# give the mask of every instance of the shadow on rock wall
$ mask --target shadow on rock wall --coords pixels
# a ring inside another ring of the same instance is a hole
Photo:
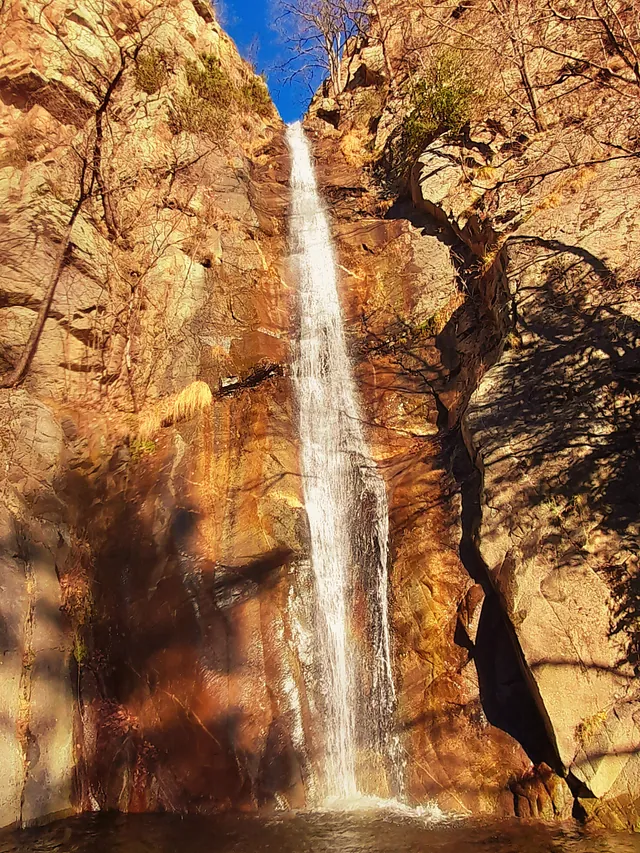
[[[192,492],[193,456],[199,445],[192,435],[185,460],[176,459],[171,437],[166,435],[149,457],[133,460],[125,447],[115,452],[108,471],[93,479],[76,477],[66,483],[66,497],[75,504],[79,538],[91,543],[83,570],[88,578],[90,619],[78,627],[82,652],[76,659],[79,710],[77,725],[80,752],[77,775],[77,794],[82,807],[118,808],[125,811],[160,810],[210,812],[225,806],[248,807],[272,802],[276,796],[288,797],[295,806],[303,803],[300,763],[289,738],[294,723],[274,697],[271,683],[279,677],[261,619],[266,609],[278,610],[288,594],[288,571],[294,555],[290,546],[277,545],[255,555],[234,554],[233,566],[211,558],[220,544],[212,540],[211,517],[224,517],[225,505]]]
[[[626,308],[636,284],[619,282],[603,261],[582,248],[536,237],[523,236],[511,239],[513,276],[518,281],[513,304],[516,325],[506,342],[507,348],[490,388],[474,406],[472,418],[481,424],[483,463],[488,474],[493,467],[493,489],[511,489],[513,520],[519,509],[538,506],[551,511],[554,530],[547,543],[556,546],[563,562],[584,558],[587,551],[599,561],[598,572],[609,581],[617,603],[610,632],[625,634],[628,661],[640,671],[640,592],[637,569],[640,493],[640,361],[638,357],[640,323]],[[540,545],[532,538],[529,557]],[[528,547],[523,539],[523,555]]]

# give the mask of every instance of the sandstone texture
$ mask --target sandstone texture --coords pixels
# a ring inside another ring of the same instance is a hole
[[[209,811],[228,806],[304,805],[305,746],[300,739],[305,711],[297,652],[286,616],[296,560],[302,560],[302,514],[287,365],[290,315],[283,236],[288,166],[276,110],[250,90],[255,79],[205,3],[3,3],[0,72],[0,162],[1,228],[0,348],[4,381],[19,363],[61,260],[48,312],[23,376],[0,391],[2,480],[2,712],[0,825],[25,824],[78,809]],[[198,93],[197,85],[224,83],[236,100],[216,113]],[[190,116],[204,115],[201,127],[185,126],[184,103]]]
[[[403,118],[411,109],[410,50],[432,52],[437,38],[455,52],[460,31],[471,32],[477,46],[495,38],[483,6],[461,8],[438,29],[438,4],[430,17],[390,2],[377,4],[372,31],[351,60],[354,76],[334,99],[330,117],[320,97],[312,104],[306,126],[315,138],[319,168],[333,213],[362,391],[370,408],[370,436],[387,477],[391,506],[393,607],[400,703],[410,791],[418,800],[427,796],[451,810],[563,819],[574,816],[613,828],[638,826],[637,560],[638,522],[638,293],[640,176],[633,155],[618,157],[597,141],[604,137],[624,147],[632,134],[624,101],[613,101],[598,85],[548,100],[543,119],[508,108],[498,97],[474,114],[459,134],[434,131],[419,150],[409,148]],[[515,66],[503,67],[501,83],[510,94],[519,92]],[[536,66],[547,81],[563,69],[547,56]]]

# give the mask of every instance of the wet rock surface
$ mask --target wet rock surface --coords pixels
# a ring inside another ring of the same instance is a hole
[[[290,387],[286,374],[291,308],[284,278],[288,164],[279,118],[243,107],[229,116],[225,143],[211,136],[171,130],[171,111],[186,86],[185,67],[204,52],[217,58],[230,86],[240,86],[253,75],[209,12],[204,18],[190,1],[158,7],[112,3],[102,7],[3,3],[3,56],[0,65],[0,192],[2,199],[0,346],[5,380],[23,355],[60,250],[65,255],[44,326],[19,388],[1,389],[3,651],[0,824],[26,823],[78,809],[210,811],[229,806],[305,805],[305,748],[300,739],[305,711],[298,700],[299,664],[287,616],[297,564],[304,556],[303,525]],[[120,55],[127,58],[106,110],[102,178],[106,189],[87,197],[68,234],[83,152],[95,142],[97,98],[118,72]],[[162,84],[151,94],[142,89],[130,45],[137,37],[162,65]]]

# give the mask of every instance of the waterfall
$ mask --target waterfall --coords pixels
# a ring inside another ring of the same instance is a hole
[[[326,797],[337,800],[356,798],[363,792],[387,795],[389,788],[364,780],[374,763],[389,778],[391,727],[395,698],[391,662],[387,599],[388,511],[385,485],[370,454],[365,438],[352,369],[348,356],[337,285],[337,272],[328,221],[317,189],[310,149],[300,123],[289,126],[287,136],[292,161],[291,180],[290,244],[299,297],[299,336],[293,374],[299,413],[303,490],[310,535],[311,559],[315,588],[315,650],[318,694],[321,698],[322,717],[315,726],[324,738],[323,785]],[[355,621],[356,602],[364,602],[364,616]]]

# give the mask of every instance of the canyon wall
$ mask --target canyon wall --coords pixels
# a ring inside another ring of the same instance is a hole
[[[241,59],[206,3],[114,3],[3,3],[0,73],[0,191],[2,195],[0,330],[5,386],[0,391],[2,451],[2,711],[0,824],[24,823],[77,809],[202,810],[269,803],[304,804],[301,771],[292,743],[306,711],[296,690],[298,657],[286,614],[291,603],[291,557],[301,558],[303,521],[287,364],[291,322],[283,236],[288,174],[280,122],[262,82]],[[15,375],[46,300],[44,324],[21,377]]]
[[[420,11],[417,4],[377,3],[372,29],[349,57],[350,79],[340,95],[325,86],[312,103],[307,124],[316,144],[325,193],[334,214],[353,346],[379,464],[386,474],[390,498],[392,603],[408,791],[418,799],[428,798],[457,813],[487,812],[553,819],[573,816],[610,827],[638,827],[640,728],[637,686],[638,378],[640,228],[637,213],[640,183],[634,153],[637,128],[627,111],[637,97],[633,82],[615,97],[599,77],[576,96],[560,58],[566,34],[551,31],[543,57],[531,48],[531,65],[554,91],[537,115],[516,103],[523,90],[516,63],[498,63],[501,77],[490,79],[501,26],[482,3]],[[476,98],[458,131],[443,132],[446,97],[462,99],[471,90]],[[426,102],[442,121],[428,128]],[[491,83],[489,96],[469,78]]]
[[[314,728],[313,650],[307,646],[313,596],[289,367],[295,326],[295,293],[287,265],[288,158],[278,117],[263,87],[201,0],[19,3],[1,3],[0,114],[0,444],[2,484],[0,825],[23,824],[78,810],[175,811],[303,807],[314,803],[314,774],[323,735]],[[572,814],[606,826],[635,827],[638,821],[637,626],[637,494],[638,183],[633,160],[604,158],[582,150],[584,131],[571,117],[598,115],[603,93],[549,114],[543,131],[492,102],[458,134],[435,133],[399,170],[391,154],[407,108],[400,62],[420,28],[408,14],[397,31],[382,26],[354,49],[346,92],[318,94],[306,121],[337,243],[347,330],[373,451],[387,484],[391,516],[391,612],[405,795],[412,802],[434,801],[451,813],[569,818]]]

